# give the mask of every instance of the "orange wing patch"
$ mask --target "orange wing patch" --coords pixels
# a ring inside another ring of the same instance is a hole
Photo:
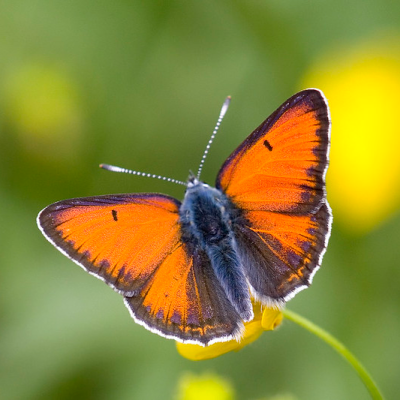
[[[294,96],[285,103],[257,128],[226,161],[220,171],[217,180],[217,187],[222,189],[239,208],[250,210],[260,210],[303,213],[307,213],[318,208],[325,194],[324,189],[324,173],[328,164],[329,132],[329,119],[327,105],[321,93],[316,90],[306,90]]]
[[[198,310],[198,308],[191,304],[190,300],[186,295],[186,284],[189,280],[196,287],[195,283],[192,278],[193,268],[193,260],[189,258],[180,244],[161,265],[157,270],[157,274],[155,274],[150,278],[141,292],[141,297],[143,297],[143,305],[150,313],[154,317],[158,317],[164,321],[173,320],[177,323],[187,322],[187,313],[189,309]]]

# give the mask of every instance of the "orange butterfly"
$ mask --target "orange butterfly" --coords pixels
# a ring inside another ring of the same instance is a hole
[[[215,189],[200,181],[198,176],[189,176],[183,203],[167,195],[149,193],[108,195],[60,201],[45,208],[38,216],[38,224],[46,238],[63,253],[90,273],[101,279],[122,295],[134,320],[148,329],[162,336],[183,342],[203,345],[240,338],[243,331],[243,322],[253,320],[252,297],[264,304],[280,306],[310,284],[320,264],[327,245],[332,220],[331,211],[326,199],[325,182],[330,141],[330,122],[327,102],[319,90],[309,88],[291,97],[255,130],[227,159],[218,173]]]

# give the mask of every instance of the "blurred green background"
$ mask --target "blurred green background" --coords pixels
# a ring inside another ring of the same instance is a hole
[[[400,218],[398,213],[400,193],[400,131],[398,120],[400,81],[400,2],[391,0],[302,1],[296,0],[199,1],[77,0],[3,0],[0,4],[0,202],[1,217],[0,364],[0,399],[173,399],[177,394],[179,383],[186,373],[214,373],[231,383],[237,399],[268,399],[283,393],[291,399],[365,399],[369,396],[352,369],[324,343],[287,321],[277,331],[264,333],[258,341],[240,351],[210,361],[192,362],[177,355],[174,342],[148,332],[131,320],[120,296],[61,255],[43,237],[34,223],[37,213],[48,204],[66,198],[115,193],[149,191],[164,192],[182,199],[184,188],[177,185],[100,170],[97,165],[102,162],[186,180],[189,169],[196,170],[225,96],[232,95],[232,104],[207,159],[202,178],[212,184],[223,161],[244,138],[288,97],[309,85],[323,89],[332,108],[332,154],[327,193],[334,212],[334,225],[328,252],[311,288],[295,297],[287,306],[327,329],[346,344],[365,365],[388,398],[398,398],[400,366],[400,267]]]

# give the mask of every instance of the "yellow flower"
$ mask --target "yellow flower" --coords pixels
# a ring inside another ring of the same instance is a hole
[[[212,400],[234,400],[234,391],[231,385],[225,380],[215,374],[208,373],[200,376],[196,376],[192,374],[186,374],[180,379],[177,400],[201,400],[205,399]]]
[[[225,342],[215,343],[206,347],[193,344],[184,344],[177,341],[177,350],[185,358],[196,361],[214,358],[231,351],[238,351],[248,344],[256,340],[261,335],[263,331],[270,330],[274,330],[281,322],[283,317],[281,311],[275,308],[262,307],[259,303],[253,304],[254,318],[252,321],[245,323],[245,330],[244,335],[240,342],[233,340]]]
[[[220,377],[220,376],[214,373],[205,373],[201,375],[195,375],[191,373],[186,373],[179,379],[176,399],[179,400],[233,400],[236,398],[234,389],[229,381]],[[279,394],[271,397],[263,397],[262,400],[296,400],[296,397],[287,392],[283,394]]]
[[[303,80],[302,87],[318,87],[326,94],[331,111],[332,124],[331,151],[331,159],[327,177],[328,195],[336,220],[354,232],[365,233],[387,218],[398,208],[400,201],[400,158],[398,154],[400,146],[400,126],[398,122],[399,105],[398,98],[400,91],[400,53],[399,40],[382,39],[351,49],[338,49],[327,54],[314,64]]]

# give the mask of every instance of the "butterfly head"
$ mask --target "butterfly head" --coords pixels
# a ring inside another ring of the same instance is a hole
[[[203,183],[198,179],[198,177],[196,175],[195,176],[191,170],[190,172],[187,183],[187,188],[189,189],[199,185]]]

